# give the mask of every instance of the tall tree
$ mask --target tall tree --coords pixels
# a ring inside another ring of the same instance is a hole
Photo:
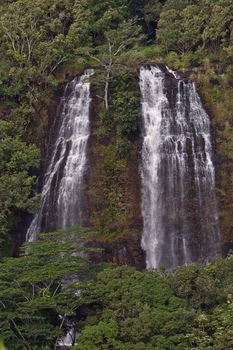
[[[90,52],[87,54],[91,57],[97,62],[100,67],[97,78],[99,81],[104,83],[104,100],[106,111],[109,107],[109,85],[112,79],[116,76],[125,72],[127,68],[127,64],[126,61],[123,65],[122,59],[122,55],[128,50],[138,43],[139,43],[142,37],[141,34],[141,30],[132,19],[127,21],[123,21],[116,29],[111,29],[104,31],[104,40],[103,44],[99,45],[93,50],[93,54]]]
[[[39,163],[39,152],[35,145],[28,145],[20,140],[20,133],[12,122],[0,120],[0,240],[6,237],[8,230],[12,224],[12,217],[15,210],[33,210],[33,205],[34,207],[36,197],[31,196],[35,178],[30,175],[30,171],[38,167]]]
[[[173,51],[181,53],[185,53],[194,48],[200,42],[201,38],[201,29],[202,19],[199,14],[200,8],[196,5],[189,5],[181,10],[175,6],[162,11],[158,25],[157,35],[157,39],[159,43],[164,48],[166,52]]]
[[[106,110],[109,108],[109,86],[110,82],[114,76],[121,74],[127,65],[121,63],[121,58],[124,53],[140,42],[142,38],[141,27],[137,23],[136,19],[130,18],[127,2],[126,0],[117,1],[115,0],[99,2],[95,0],[81,0],[75,7],[75,15],[76,21],[82,18],[86,18],[86,24],[84,24],[84,31],[86,34],[86,43],[87,41],[86,53],[87,57],[91,58],[93,64],[97,64],[97,81],[104,85],[104,97],[103,97]]]
[[[41,234],[37,242],[29,243],[25,244],[22,251],[23,255],[19,258],[6,258],[0,262],[0,332],[4,339],[9,350],[26,349],[24,350],[53,348],[60,338],[66,331],[66,320],[75,316],[75,311],[79,302],[79,299],[76,294],[77,290],[77,280],[88,274],[88,264],[83,255],[86,250],[82,242],[87,242],[87,231],[78,227],[47,234]]]

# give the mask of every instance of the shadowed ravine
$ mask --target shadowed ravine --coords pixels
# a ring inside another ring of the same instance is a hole
[[[147,65],[140,69],[140,85],[142,98],[143,137],[142,160],[142,201],[143,227],[142,246],[146,253],[147,268],[156,268],[162,266],[169,269],[179,265],[187,264],[194,261],[204,262],[213,257],[219,252],[219,240],[218,219],[215,194],[215,173],[212,158],[212,150],[210,130],[210,120],[203,108],[195,88],[195,84],[184,79],[180,79],[178,75],[164,67]]]

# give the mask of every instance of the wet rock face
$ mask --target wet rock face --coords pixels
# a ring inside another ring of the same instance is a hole
[[[140,243],[142,227],[140,201],[141,194],[139,169],[140,141],[140,134],[134,141],[123,173],[117,184],[120,194],[120,201],[119,206],[123,213],[127,213],[123,219],[115,219],[108,223],[109,234],[114,236],[113,240],[106,239],[100,235],[97,245],[103,248],[103,253],[94,257],[95,258],[121,264],[130,264],[142,269],[144,268],[144,261],[143,254]],[[81,224],[94,230],[102,229],[95,223],[95,218],[101,216],[105,219],[105,211],[108,204],[105,202],[105,198],[111,190],[108,185],[109,179],[101,173],[99,167],[105,160],[105,156],[102,151],[98,152],[99,148],[110,144],[115,141],[112,135],[101,140],[97,137],[100,117],[99,112],[99,100],[96,96],[96,92],[93,85],[90,90],[92,102],[89,107],[90,136],[87,142],[85,171],[82,180],[82,197],[80,201],[82,204],[82,208],[76,208],[82,215],[82,220]],[[45,140],[43,162],[42,161],[41,173],[38,179],[38,191],[42,192],[49,167],[53,158],[54,165],[59,164],[51,179],[49,187],[49,195],[44,203],[38,224],[40,228],[46,231],[50,231],[59,228],[57,207],[56,205],[60,191],[59,190],[62,179],[64,176],[64,171],[72,145],[68,138],[64,148],[62,143],[58,144],[54,154],[54,148],[59,137],[63,122],[69,108],[66,108],[67,101],[74,95],[74,84],[70,83],[60,93],[59,99],[57,99],[56,107],[51,110],[50,121],[50,126]],[[15,242],[15,255],[18,251],[18,247],[25,239],[25,234],[33,218],[26,216],[25,220],[25,224],[20,234],[21,242]],[[74,221],[80,224],[79,215],[74,214]],[[67,139],[65,133],[60,139]],[[117,236],[122,237],[118,239]]]
[[[223,157],[218,154],[216,158],[216,178],[217,194],[219,214],[219,221],[221,233],[222,233],[221,238],[222,247],[223,251],[223,255],[226,256],[229,252],[229,251],[233,249],[233,219],[232,215],[233,209],[233,190],[232,192],[233,184],[233,160],[229,158]]]
[[[60,109],[60,101],[64,92],[65,84],[61,84],[56,92],[50,96],[50,103],[46,110],[45,106],[39,108],[36,115],[29,130],[28,138],[30,143],[35,143],[40,150],[41,157],[41,161],[40,168],[32,174],[37,178],[35,188],[38,193],[42,192],[43,178],[46,171],[48,158],[51,151],[51,145],[53,142],[52,140],[54,136],[54,122],[58,113]],[[26,233],[29,226],[34,216],[22,210],[16,213],[17,221],[12,229],[10,233],[11,245],[9,255],[15,256],[19,256],[20,250],[21,245],[25,242],[26,238]]]
[[[105,257],[106,261],[112,262],[121,265],[129,265],[134,266],[138,269],[141,270],[145,269],[146,265],[145,264],[145,255],[141,248],[141,237],[132,237],[128,236],[117,242],[110,244],[107,245],[105,251]]]
[[[176,73],[161,65],[146,65],[141,68],[140,75],[140,84],[142,96],[143,131],[142,166],[142,207],[144,227],[142,245],[146,253],[147,267],[154,268],[162,266],[168,268],[190,263],[194,261],[204,262],[220,251],[218,221],[215,193],[215,184],[214,167],[212,157],[212,150],[210,120],[202,105],[193,83],[187,79],[187,75]]]
[[[85,194],[86,198],[85,207],[85,221],[87,226],[92,228],[97,231],[98,238],[95,238],[95,244],[103,249],[103,253],[92,256],[93,260],[111,262],[119,264],[127,264],[135,266],[140,269],[145,269],[145,260],[141,245],[142,220],[141,213],[141,191],[140,168],[140,156],[141,144],[140,133],[131,143],[131,149],[127,158],[125,165],[119,175],[115,176],[105,172],[105,165],[109,158],[116,140],[112,133],[103,137],[99,137],[100,123],[100,101],[96,96],[95,87],[92,87],[92,103],[90,115],[90,123],[91,133],[88,146],[88,166],[85,181]],[[109,218],[109,196],[111,199],[112,193],[117,193],[117,215],[113,217]]]
[[[225,257],[232,248],[233,238],[233,190],[233,160],[232,147],[233,143],[232,134],[232,99],[233,95],[231,89],[224,85],[221,75],[222,73],[218,72],[217,78],[220,84],[218,88],[222,91],[222,96],[217,101],[215,98],[215,92],[216,86],[214,86],[208,81],[200,81],[199,88],[206,111],[207,110],[212,122],[212,136],[214,141],[213,145],[214,153],[213,157],[215,166],[216,180],[216,192],[219,220],[219,224],[221,235],[221,242],[223,254]]]
[[[103,251],[96,253],[91,253],[90,257],[93,262],[99,263],[103,261],[120,265],[127,265],[136,267],[139,270],[143,270],[146,268],[145,259],[145,254],[141,248],[141,236],[131,236],[130,235],[117,239],[113,241],[101,241],[99,240],[92,242],[92,246],[99,248]]]
[[[90,132],[89,123],[89,111],[91,102],[90,91],[90,83],[89,78],[93,74],[93,70],[86,70],[82,76],[74,79],[67,85],[61,100],[61,107],[58,111],[57,117],[53,126],[52,141],[48,157],[47,166],[43,178],[40,207],[38,212],[33,219],[27,231],[27,240],[32,241],[37,239],[37,233],[44,231],[48,232],[62,228],[73,226],[78,224],[83,226],[83,200],[83,185],[87,162],[86,151]]]
[[[96,96],[95,87],[91,87],[92,102],[90,109],[90,130],[91,134],[87,146],[87,158],[86,171],[83,178],[82,190],[83,194],[82,201],[82,224],[93,229],[99,230],[100,234],[95,243],[103,249],[103,253],[92,256],[94,261],[104,261],[133,265],[140,269],[145,269],[145,253],[141,247],[141,236],[143,228],[141,209],[141,180],[140,176],[142,140],[139,133],[131,143],[131,150],[124,169],[120,177],[113,181],[103,171],[103,165],[106,161],[106,149],[109,145],[114,144],[116,140],[113,134],[103,137],[99,137],[100,123],[100,101]],[[207,251],[203,247],[207,243],[203,241],[203,230],[210,225],[211,219],[210,211],[205,203],[203,207],[202,215],[209,217],[205,224],[199,220],[200,214],[198,200],[196,196],[196,186],[193,174],[194,170],[193,151],[204,150],[206,146],[206,140],[200,135],[196,134],[192,126],[189,131],[194,137],[187,137],[184,143],[179,142],[171,137],[164,145],[163,151],[171,155],[176,151],[180,154],[185,150],[187,157],[187,171],[183,182],[186,189],[186,197],[184,205],[186,209],[184,217],[188,220],[194,234],[189,238],[189,243],[192,248],[192,260],[204,261]],[[159,68],[165,77],[163,91],[172,114],[176,114],[178,93],[184,96],[188,86],[190,73],[179,73],[178,80],[166,66],[161,64]],[[168,181],[163,192],[164,197],[163,206],[166,213],[162,219],[167,232],[171,232],[171,228],[175,221],[177,235],[175,252],[178,257],[178,264],[184,264],[183,240],[184,236],[181,232],[181,226],[178,219],[184,213],[173,211],[174,198],[169,191]],[[221,189],[224,182],[226,188],[232,173],[232,167],[226,159],[215,157],[217,165],[217,184]],[[114,181],[119,193],[119,210],[122,215],[110,220],[106,214],[109,204],[106,199],[111,194]],[[52,153],[52,145],[59,127],[58,123],[50,132],[51,136],[49,146],[47,163],[43,161],[45,170]],[[160,174],[165,180],[169,175],[169,161],[164,159],[160,169]],[[57,184],[63,175],[58,172],[51,185],[55,191]],[[188,121],[190,113],[190,104],[186,102],[185,111],[185,117]],[[56,227],[56,218],[53,214],[48,221],[52,228]],[[225,253],[231,245],[231,239],[227,238],[223,248]],[[221,231],[225,226],[225,217],[220,217]],[[171,134],[176,136],[177,132],[175,125],[171,125]],[[179,186],[176,185],[174,195],[179,196]],[[163,244],[161,250],[165,255],[167,248]],[[229,228],[225,236],[233,236]],[[150,70],[153,65],[145,65]],[[68,142],[67,153],[71,149]],[[204,152],[202,152],[204,162],[206,161]],[[179,86],[178,81],[183,81]],[[72,91],[67,90],[67,95]],[[53,200],[51,196],[51,207]]]

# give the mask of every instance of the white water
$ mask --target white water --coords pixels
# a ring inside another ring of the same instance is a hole
[[[194,83],[181,80],[175,73],[169,76],[170,70],[163,71],[157,66],[141,67],[140,74],[140,85],[142,100],[143,134],[142,161],[142,204],[143,228],[142,247],[145,251],[147,268],[157,268],[161,266],[172,268],[178,265],[187,264],[193,261],[205,261],[219,253],[219,244],[218,219],[215,194],[215,177],[212,159],[212,150],[210,132],[210,123],[209,118],[203,108],[199,97],[195,89]],[[169,87],[165,83],[167,78],[171,82]]]
[[[90,92],[90,84],[89,79],[93,72],[92,70],[87,70],[82,77],[76,78],[68,84],[61,102],[62,106],[61,115],[59,116],[59,125],[52,153],[44,179],[41,199],[40,210],[35,216],[27,232],[27,241],[35,241],[37,234],[42,230],[47,231],[70,226],[77,224],[82,224],[82,191],[83,179],[87,162],[87,144],[90,132],[89,123],[89,112],[91,99]]]
[[[64,348],[71,348],[74,344],[76,340],[77,336],[74,326],[71,324],[70,323],[70,328],[67,332],[65,336],[63,336],[59,339],[57,343],[57,347],[59,347],[59,349]]]

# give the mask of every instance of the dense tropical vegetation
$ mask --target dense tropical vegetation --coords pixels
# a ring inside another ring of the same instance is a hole
[[[95,65],[98,73],[95,82],[99,90],[98,95],[103,104],[100,131],[110,134],[114,127],[115,141],[114,148],[118,158],[126,157],[131,145],[129,139],[138,129],[138,110],[135,114],[135,107],[139,102],[138,96],[128,96],[132,107],[122,99],[122,91],[126,91],[121,77],[127,85],[135,89],[131,83],[140,64],[146,61],[162,61],[178,69],[191,69],[201,85],[202,92],[213,114],[217,111],[215,118],[217,141],[220,153],[224,156],[233,157],[231,119],[233,68],[232,62],[233,48],[232,0],[211,0],[176,1],[140,0],[135,1],[115,0],[98,2],[94,0],[36,0],[32,6],[29,0],[1,2],[0,39],[1,64],[0,71],[0,130],[2,143],[1,150],[5,155],[1,157],[2,164],[0,172],[1,180],[0,194],[1,198],[0,231],[2,240],[8,249],[10,242],[9,233],[16,230],[23,213],[36,209],[33,186],[35,170],[43,153],[43,141],[49,121],[49,111],[56,92],[66,76],[82,71],[85,66]],[[24,159],[12,168],[15,156],[19,158],[22,146],[25,150]],[[25,185],[23,191],[16,185],[20,178]],[[5,149],[10,147],[10,153]]]
[[[1,261],[0,266],[0,283],[1,287],[0,298],[0,331],[9,349],[34,349],[39,347],[41,349],[50,348],[59,343],[59,339],[64,333],[67,326],[67,318],[71,322],[75,316],[75,312],[79,303],[77,295],[78,287],[77,288],[78,280],[84,277],[91,276],[91,270],[88,261],[84,257],[91,248],[84,247],[83,242],[88,243],[88,232],[78,227],[47,234],[41,234],[36,242],[24,245],[22,249],[22,253],[21,257],[15,258],[6,258]]]
[[[94,269],[82,254],[71,254],[80,250],[80,242],[87,241],[85,230],[78,228],[41,235],[38,242],[25,244],[19,254],[15,246],[16,237],[29,217],[38,208],[39,196],[35,189],[36,178],[44,161],[46,132],[51,121],[51,107],[68,78],[82,72],[85,67],[95,66],[96,74],[93,80],[99,107],[99,117],[96,133],[98,144],[96,151],[102,154],[103,160],[93,176],[98,182],[92,193],[93,211],[91,223],[95,230],[94,236],[110,237],[125,234],[118,228],[112,233],[110,227],[117,222],[121,228],[128,219],[131,208],[122,188],[131,154],[136,151],[135,140],[139,133],[139,94],[137,80],[137,72],[140,65],[146,62],[163,62],[178,70],[190,70],[212,115],[216,138],[216,148],[221,159],[233,161],[233,90],[233,0],[101,0],[21,0],[8,0],[0,2],[0,228],[0,333],[9,349],[52,349],[66,331],[67,321],[71,322],[80,333],[75,349],[84,350],[171,350],[204,349],[225,350],[233,348],[233,255],[224,260],[220,259],[206,266],[194,265],[179,268],[171,274],[161,271],[140,272],[131,267],[98,266]],[[223,170],[219,177],[220,214],[225,235],[232,241],[232,216],[232,194],[227,190],[231,187],[232,172]],[[91,278],[78,284],[68,282],[63,289],[65,278],[71,274],[77,275],[82,279]],[[100,197],[103,204],[100,208],[97,204]],[[16,258],[6,257],[13,254],[20,255]]]
[[[107,349],[122,350],[169,350],[208,349],[223,350],[232,349],[233,269],[233,255],[204,266],[195,264],[185,267],[181,267],[170,273],[163,270],[140,272],[129,266],[117,267],[113,265],[93,265],[84,258],[88,252],[97,252],[96,248],[85,248],[80,243],[88,240],[88,233],[78,227],[72,229],[41,235],[37,242],[25,244],[20,258],[6,258],[1,261],[0,286],[0,330],[8,349],[52,349],[60,344],[61,339],[72,326],[79,332],[78,343],[72,348],[78,350],[103,350]],[[84,257],[81,251],[86,251]]]
[[[114,128],[115,138],[114,148],[118,158],[126,157],[131,145],[130,140],[138,129],[138,112],[134,109],[140,102],[137,94],[130,96],[130,89],[127,104],[122,97],[126,85],[135,91],[136,72],[140,64],[146,61],[162,61],[178,69],[192,69],[196,77],[201,83],[202,92],[212,111],[217,110],[215,119],[218,147],[223,156],[233,157],[231,119],[229,111],[232,107],[233,55],[233,39],[232,9],[233,5],[231,0],[209,0],[177,1],[139,0],[135,1],[119,0],[104,1],[86,0],[79,1],[71,0],[36,0],[32,6],[29,0],[1,2],[0,41],[1,62],[0,73],[0,123],[2,164],[0,174],[2,180],[0,189],[1,201],[1,239],[9,244],[9,232],[16,230],[22,213],[36,211],[33,175],[43,153],[43,141],[49,121],[49,110],[59,85],[63,83],[66,75],[82,71],[85,66],[96,65],[97,75],[94,82],[99,90],[98,95],[102,104],[100,132],[111,134]],[[20,178],[25,185],[23,191],[16,185]],[[20,159],[22,146],[25,150],[24,159]],[[13,165],[17,156],[19,162]]]

